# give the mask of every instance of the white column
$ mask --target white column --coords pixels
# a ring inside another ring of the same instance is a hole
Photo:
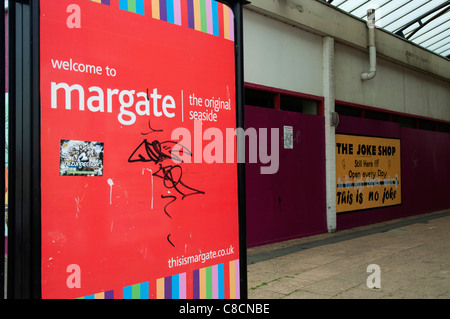
[[[335,127],[332,123],[332,115],[335,110],[335,94],[334,71],[334,38],[327,36],[323,37],[323,87],[324,105],[325,127],[325,150],[326,172],[326,203],[327,225],[328,232],[336,232],[336,166],[335,143]]]

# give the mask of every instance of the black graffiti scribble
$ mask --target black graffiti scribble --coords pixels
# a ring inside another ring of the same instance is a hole
[[[170,195],[167,196],[161,195],[162,200],[163,199],[167,198],[171,198],[173,200],[169,202],[165,205],[164,210],[165,214],[170,218],[172,219],[171,215],[167,212],[167,207],[171,204],[177,199],[176,196]]]
[[[181,195],[183,200],[185,197],[197,194],[204,194],[204,192],[196,189],[185,184],[182,180],[182,169],[180,165],[175,165],[163,166],[160,164],[159,170],[152,175],[163,179],[163,183],[166,188],[175,190]]]
[[[168,141],[160,142],[156,140],[150,142],[146,139],[144,139],[129,157],[128,162],[154,162],[157,164],[167,159],[172,159],[177,161],[181,163],[182,161],[178,155],[188,154],[187,155],[192,157],[192,153],[186,148],[182,145],[176,142],[172,141]]]
[[[170,238],[171,234],[170,233],[167,237],[167,241],[174,247],[176,246],[171,242]]]
[[[146,135],[157,132],[163,132],[163,130],[159,129],[153,129],[151,125],[150,120],[148,122],[148,126],[150,130],[150,131],[145,133],[141,133],[141,135]]]
[[[187,155],[192,156],[192,152],[177,142],[171,141],[160,142],[156,140],[150,142],[146,139],[144,139],[129,157],[128,162],[132,163],[135,162],[154,162],[155,164],[159,164],[159,169],[152,175],[162,179],[165,187],[169,189],[174,189],[181,195],[183,199],[188,196],[198,194],[203,194],[205,193],[187,185],[182,180],[183,171],[181,165],[163,165],[162,162],[168,159],[171,159],[182,163],[181,157],[177,156],[186,153]],[[180,147],[177,149],[174,147]]]
[[[192,156],[191,151],[179,143],[172,141],[165,141],[161,142],[157,140],[150,142],[145,138],[132,153],[128,159],[128,163],[141,162],[152,162],[158,165],[158,170],[151,175],[162,179],[164,187],[170,190],[173,190],[180,195],[182,200],[189,196],[206,193],[188,185],[182,180],[183,174],[183,170],[180,164],[172,165],[165,165],[164,161],[171,159],[180,163],[181,164],[183,162],[180,156],[185,155]],[[176,201],[178,197],[174,195],[161,195],[162,200],[168,198],[171,200],[164,206],[164,212],[168,217],[172,219],[172,216],[167,212],[168,207]],[[141,135],[146,135],[157,132],[162,132],[162,130],[156,130],[152,128],[149,120],[148,124],[150,131],[145,133],[141,133]],[[170,239],[171,233],[167,236],[167,240],[174,248],[175,246]]]

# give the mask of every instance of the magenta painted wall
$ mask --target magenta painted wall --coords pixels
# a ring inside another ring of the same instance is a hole
[[[245,113],[246,128],[278,128],[280,148],[279,155],[279,169],[277,173],[272,175],[264,175],[260,174],[260,163],[253,164],[246,162],[246,174],[247,245],[250,247],[326,232],[325,182],[324,117],[250,106],[245,106]],[[283,138],[283,125],[293,126],[294,140],[293,149],[284,149]]]
[[[337,215],[337,229],[340,230],[363,225],[450,208],[450,134],[445,133],[400,127],[400,124],[350,117],[342,116],[336,133],[342,133],[383,137],[400,138],[401,142],[401,171],[402,193],[402,204],[398,206],[345,213]]]
[[[426,131],[415,129],[402,128],[402,169],[404,193],[405,193],[404,210],[416,213],[422,213],[450,208],[450,134],[446,133]]]

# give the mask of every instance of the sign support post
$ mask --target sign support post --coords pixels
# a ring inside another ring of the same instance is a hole
[[[20,299],[41,298],[40,255],[41,244],[40,227],[40,105],[39,80],[39,1],[9,1],[9,122],[9,178],[8,259],[7,298]]]
[[[0,144],[4,146],[0,152],[0,162],[5,163],[5,149],[4,151],[5,143],[5,100],[6,92],[5,87],[6,82],[5,76],[5,72],[0,73],[0,85],[2,94],[0,100],[0,121],[2,124],[0,130]],[[5,51],[5,5],[4,2],[1,6],[0,17],[0,63],[6,66]],[[4,296],[5,278],[5,238],[6,234],[2,234],[0,241],[0,298]],[[0,219],[5,225],[5,206],[0,213]],[[0,183],[0,193],[5,193],[5,183]],[[0,179],[5,181],[4,170],[0,171]],[[1,227],[5,228],[4,225]]]
[[[244,70],[243,65],[244,61],[243,40],[243,17],[242,6],[249,3],[249,1],[243,0],[232,1],[233,5],[235,20],[235,32],[236,54],[236,88],[237,110],[237,128],[245,129],[244,106]],[[241,299],[248,299],[247,285],[247,258],[246,249],[247,245],[246,238],[246,193],[245,189],[246,185],[245,176],[245,163],[238,163],[238,188],[239,204],[240,250],[240,263],[241,269],[240,273],[245,275],[241,276]],[[238,136],[237,141],[237,150],[243,154],[245,154],[245,136]]]

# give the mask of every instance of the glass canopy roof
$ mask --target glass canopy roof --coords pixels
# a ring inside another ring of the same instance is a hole
[[[375,9],[376,27],[380,28],[404,38],[416,44],[445,58],[450,59],[450,0],[318,0],[327,3],[362,20],[367,20],[367,9]]]

